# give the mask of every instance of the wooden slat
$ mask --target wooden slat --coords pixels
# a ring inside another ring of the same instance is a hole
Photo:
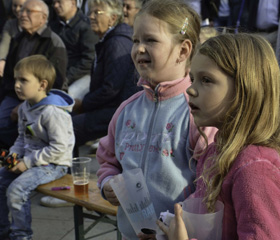
[[[75,195],[72,177],[69,173],[62,178],[46,184],[38,186],[36,190],[44,194],[67,201],[86,208],[87,210],[95,211],[114,216],[116,216],[117,212],[117,207],[112,205],[107,201],[103,199],[97,186],[97,180],[91,178],[89,185],[89,191],[88,195]],[[66,190],[54,191],[51,190],[52,187],[59,187],[61,186],[70,186],[70,190]]]

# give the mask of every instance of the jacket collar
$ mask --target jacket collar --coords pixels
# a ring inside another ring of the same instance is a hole
[[[142,86],[144,88],[146,95],[150,100],[155,101],[163,101],[176,96],[182,93],[186,93],[187,88],[191,85],[190,78],[188,74],[186,77],[170,81],[160,83],[153,89],[148,81],[143,79],[144,78],[140,78],[137,84],[138,86]]]
[[[37,31],[35,34],[37,34],[44,38],[50,38],[51,36],[51,31],[49,27],[46,26],[48,25],[45,25],[43,26],[38,30]],[[19,33],[19,34],[15,36],[15,39],[22,39],[25,35],[25,34],[29,34],[27,32],[23,30],[23,31]],[[20,40],[16,40],[18,41]]]

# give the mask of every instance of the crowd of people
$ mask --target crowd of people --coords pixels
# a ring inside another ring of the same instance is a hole
[[[280,76],[279,69],[280,41],[279,24],[280,4],[278,0],[86,0],[47,0],[0,0],[0,148],[8,151],[1,150],[0,185],[0,240],[32,240],[30,204],[29,198],[31,193],[38,185],[57,179],[68,173],[72,158],[79,156],[79,147],[90,141],[100,139],[96,155],[100,167],[97,173],[99,186],[102,196],[112,204],[118,206],[118,227],[124,240],[156,239],[156,234],[135,233],[110,184],[110,180],[124,171],[139,167],[143,171],[157,215],[167,210],[176,214],[169,227],[158,221],[158,225],[170,240],[188,240],[188,232],[182,219],[182,207],[177,203],[189,198],[203,198],[209,212],[213,212],[215,204],[219,199],[224,205],[222,239],[275,239],[279,236],[280,204],[276,201],[280,196]],[[49,197],[43,197],[40,202],[46,206],[66,206],[67,202]],[[5,161],[10,158],[15,159],[9,165]]]

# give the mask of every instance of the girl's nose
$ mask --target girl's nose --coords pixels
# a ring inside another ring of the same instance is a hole
[[[137,50],[138,53],[144,53],[145,51],[145,46],[143,44],[139,44]]]
[[[198,93],[192,86],[187,89],[187,94],[192,97],[197,97],[198,95]]]

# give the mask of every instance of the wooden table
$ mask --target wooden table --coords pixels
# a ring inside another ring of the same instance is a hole
[[[103,199],[97,186],[97,179],[91,179],[89,185],[89,190],[88,195],[75,195],[72,177],[69,173],[63,177],[50,183],[38,186],[36,190],[37,191],[46,195],[50,196],[70,202],[74,204],[73,211],[74,209],[74,215],[75,237],[76,240],[84,240],[96,237],[113,231],[117,231],[117,239],[121,240],[121,235],[117,228],[117,221],[110,218],[107,216],[116,216],[117,212],[117,207],[112,205],[107,201]],[[91,236],[86,238],[85,235],[99,222],[105,222],[113,225],[116,229]],[[94,219],[94,222],[85,230],[84,223],[84,218]],[[70,186],[70,190],[64,190],[54,191],[50,189],[53,187],[59,187],[61,186]],[[87,210],[94,211],[97,215],[90,214],[83,211],[83,208],[86,208]]]

